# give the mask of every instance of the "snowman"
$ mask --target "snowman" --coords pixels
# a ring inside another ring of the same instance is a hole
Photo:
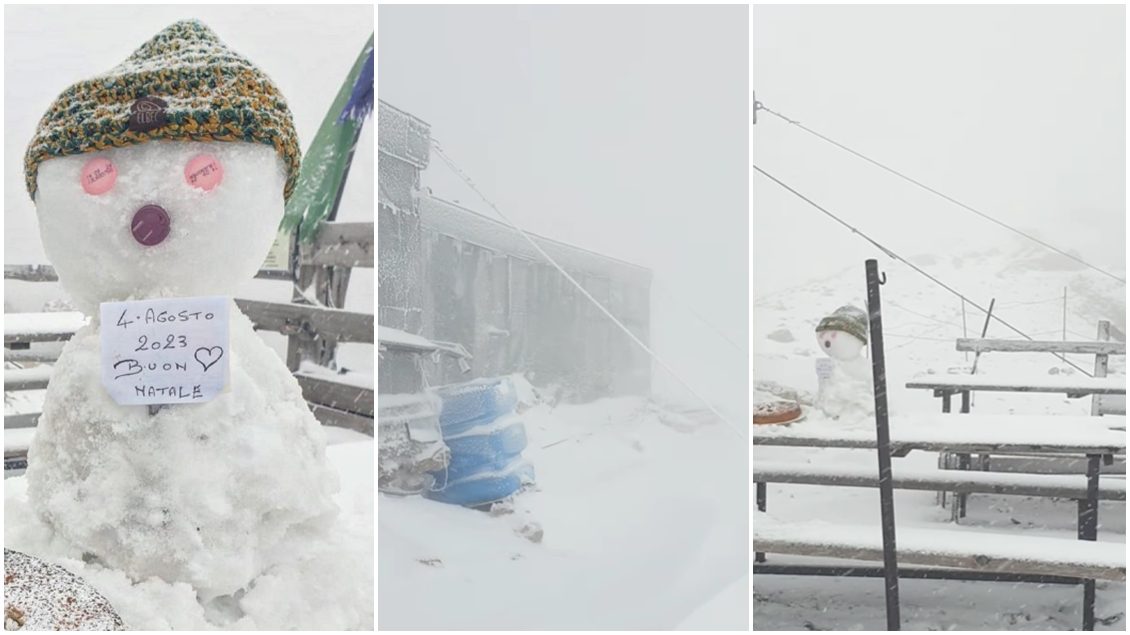
[[[817,368],[820,381],[816,406],[832,419],[858,420],[873,413],[873,399],[870,366],[862,353],[868,341],[868,316],[862,309],[846,304],[822,319],[816,327],[816,337],[819,348],[831,359],[818,361]]]
[[[271,80],[197,21],[183,21],[166,28],[111,71],[71,86],[59,96],[41,120],[25,158],[27,187],[35,204],[44,248],[73,304],[92,319],[66,345],[54,369],[29,455],[28,501],[70,553],[142,580],[152,577],[190,584],[204,603],[245,591],[256,577],[276,565],[301,557],[304,543],[327,536],[339,512],[332,499],[339,481],[326,462],[324,432],[306,405],[295,378],[230,299],[237,286],[254,275],[270,247],[298,174],[299,154],[291,112]],[[100,379],[100,331],[99,306],[104,302],[225,295],[229,313],[226,386],[209,402],[158,406],[118,405]]]

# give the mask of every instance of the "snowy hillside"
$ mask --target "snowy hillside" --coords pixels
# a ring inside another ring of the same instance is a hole
[[[1036,339],[1062,339],[1064,286],[1067,290],[1067,339],[1094,339],[1097,320],[1106,319],[1122,330],[1125,323],[1125,289],[1119,284],[1039,249],[1012,245],[1005,249],[940,256],[919,256],[913,262],[985,306],[996,297],[995,313]],[[879,269],[887,273],[882,300],[890,410],[894,416],[938,412],[940,402],[927,391],[909,391],[903,385],[915,375],[968,373],[974,357],[954,350],[956,337],[979,337],[985,315],[967,305],[964,329],[960,300],[903,265],[882,258]],[[903,628],[919,630],[958,629],[1057,630],[1078,628],[1082,590],[1074,586],[943,581],[902,581]],[[817,384],[814,362],[825,357],[816,346],[814,328],[822,316],[845,304],[867,306],[863,261],[858,266],[775,294],[754,299],[752,340],[755,398],[778,384],[815,393]],[[882,580],[754,576],[753,629],[832,630],[884,628]],[[1076,504],[1072,501],[981,494],[969,497],[968,515],[956,530],[1076,537]],[[812,520],[878,526],[878,493],[873,489],[770,484],[767,510],[778,519],[796,521]],[[1090,398],[1069,399],[1061,395],[978,393],[974,395],[974,412],[982,414],[1090,414]],[[805,463],[818,467],[850,466],[874,469],[875,453],[845,450],[754,446],[753,461]],[[978,362],[978,375],[1080,373],[1049,354],[985,353]],[[950,511],[937,506],[934,492],[895,491],[896,518],[902,527],[948,527]],[[1099,583],[1097,613],[1100,629],[1125,630],[1125,590],[1121,583]],[[1099,514],[1099,541],[1125,541],[1125,503],[1102,503]],[[914,451],[899,464],[929,469],[936,466],[937,454]],[[988,337],[1020,338],[995,321],[989,326]],[[1090,371],[1095,358],[1078,355],[1069,358]],[[1114,358],[1111,372],[1125,373],[1124,358]],[[770,555],[770,561],[779,564],[797,559]]]

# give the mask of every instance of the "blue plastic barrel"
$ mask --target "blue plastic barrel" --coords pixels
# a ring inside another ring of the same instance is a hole
[[[488,423],[505,415],[512,413],[517,405],[517,392],[509,378],[493,378],[435,388],[435,394],[440,397],[442,404],[440,423],[446,437],[458,435],[478,425]]]
[[[442,502],[467,506],[480,506],[507,498],[534,480],[534,468],[520,455],[528,443],[524,423],[513,413],[517,403],[516,390],[508,378],[480,380],[437,388],[434,392],[442,400],[439,421],[444,440],[450,452],[450,461],[446,469],[432,473],[435,478],[435,488],[425,494],[428,498]]]
[[[516,492],[524,485],[534,482],[535,476],[533,466],[520,458],[501,471],[481,473],[448,483],[446,487],[437,491],[427,492],[426,497],[441,502],[466,506],[480,506],[505,499]]]

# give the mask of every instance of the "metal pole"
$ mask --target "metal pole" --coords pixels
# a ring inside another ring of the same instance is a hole
[[[1062,341],[1067,341],[1066,334],[1067,310],[1067,286],[1064,287],[1063,304],[1062,329]]]
[[[1086,473],[1087,483],[1087,495],[1085,499],[1078,501],[1079,512],[1078,529],[1078,539],[1088,541],[1097,541],[1098,517],[1098,497],[1101,455],[1091,454],[1088,458]],[[1083,616],[1082,630],[1093,631],[1095,624],[1095,579],[1086,579],[1084,583]]]
[[[968,338],[967,322],[966,315],[966,305],[965,298],[962,296],[961,301],[962,317],[963,337]],[[965,361],[968,361],[968,351],[964,352]]]
[[[756,482],[756,509],[760,512],[765,512],[767,508],[767,483],[763,482]],[[766,554],[763,552],[755,552],[754,561],[757,563],[764,563],[766,560]]]
[[[871,351],[875,403],[881,519],[884,559],[887,631],[900,631],[899,586],[890,445],[890,440],[880,299],[880,285],[886,282],[885,274],[880,278],[877,261],[869,258],[865,264],[866,273]]]

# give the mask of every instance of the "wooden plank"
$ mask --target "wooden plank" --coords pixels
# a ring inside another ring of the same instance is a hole
[[[4,265],[4,279],[11,280],[33,282],[58,282],[58,277],[52,265]],[[276,270],[260,270],[255,275],[256,279],[292,280],[291,272]]]
[[[324,425],[351,429],[370,436],[374,436],[374,419],[326,406],[311,403],[311,410],[316,418]]]
[[[929,451],[948,451],[968,453],[993,453],[1034,452],[1054,454],[1072,453],[1087,454],[1117,454],[1125,451],[1124,443],[1112,442],[1108,444],[1088,444],[1068,442],[1058,443],[980,441],[939,440],[933,441],[923,440],[909,441],[892,439],[891,448],[892,456],[902,456],[914,450]],[[847,438],[832,438],[821,436],[790,436],[788,437],[754,437],[751,444],[756,445],[791,447],[815,447],[857,449],[877,449],[875,440]]]
[[[300,371],[294,374],[302,390],[304,398],[311,403],[328,406],[340,410],[373,418],[375,410],[374,389],[337,382],[324,377],[304,373]]]
[[[10,313],[5,314],[4,327],[4,341],[6,346],[36,342],[52,342],[69,340],[75,332],[86,324],[86,318],[81,312]]]
[[[256,329],[276,331],[288,336],[305,333],[312,339],[315,335],[334,339],[339,342],[374,343],[375,320],[373,315],[343,310],[288,303],[268,302],[244,299],[235,299],[236,305],[249,317]]]
[[[52,371],[51,366],[39,366],[28,369],[4,369],[4,392],[11,391],[45,389],[49,382]]]
[[[40,363],[57,361],[62,349],[64,342],[40,342],[33,345],[26,345],[14,344],[10,347],[4,347],[4,362],[27,363],[31,362]]]
[[[1011,377],[1004,379],[995,379],[991,376],[947,375],[938,377],[916,379],[906,383],[906,388],[917,389],[928,389],[953,393],[963,391],[1023,392],[1042,393],[1057,393],[1078,396],[1093,394],[1125,394],[1125,377],[1080,378],[1057,376]]]
[[[1126,355],[1126,346],[1124,342],[1106,341],[1070,341],[987,339],[965,338],[958,338],[956,342],[956,350],[966,352],[1045,352],[1058,353],[1122,355]]]
[[[374,226],[373,222],[328,222],[322,224],[312,244],[302,246],[302,260],[304,264],[327,266],[374,268],[374,245],[375,241]]]
[[[33,413],[23,413],[19,414],[5,415],[4,420],[4,429],[8,429],[31,428],[36,426],[41,413],[37,412]]]
[[[940,566],[979,571],[1057,575],[1118,581],[1125,580],[1125,544],[1001,534],[973,531],[899,528],[898,534],[898,562],[902,565]],[[759,528],[755,518],[753,534],[753,550],[760,552],[881,562],[883,554],[878,528],[859,528],[827,523],[775,523],[769,528]]]
[[[1086,498],[1087,485],[1085,476],[1027,474],[1005,474],[990,472],[926,469],[904,469],[900,467],[893,472],[893,484],[896,489],[1008,495],[1079,499]],[[755,462],[752,469],[752,481],[759,482],[873,488],[878,488],[878,476],[873,467],[857,469],[844,466],[826,467],[798,464]],[[1104,500],[1126,501],[1126,480],[1105,478],[1100,480],[1099,499]]]
[[[1057,454],[1120,454],[1125,452],[1126,432],[1110,429],[1126,423],[1124,417],[923,414],[914,416],[898,415],[891,417],[891,446],[896,455],[914,450],[999,453],[1042,452]],[[831,425],[807,425],[801,423],[790,426],[756,426],[750,438],[753,445],[872,449],[876,448],[875,431],[864,429],[846,429]]]
[[[33,282],[51,282],[59,280],[52,265],[4,265],[4,278],[7,280],[13,280]]]

